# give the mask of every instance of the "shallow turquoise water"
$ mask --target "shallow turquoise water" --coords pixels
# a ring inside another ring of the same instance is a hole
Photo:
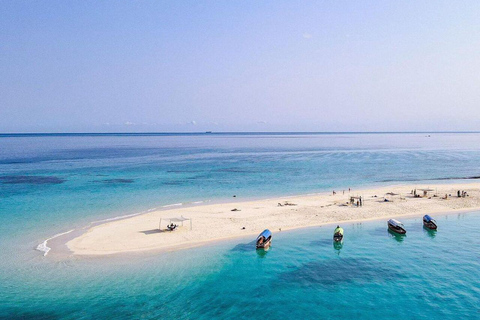
[[[331,238],[334,226],[275,233],[272,248],[265,253],[257,252],[251,239],[242,239],[205,247],[152,256],[139,255],[109,259],[74,259],[58,262],[41,260],[18,270],[13,278],[22,282],[10,281],[2,291],[1,314],[12,318],[31,317],[82,319],[101,318],[166,318],[185,319],[238,318],[242,319],[279,318],[293,319],[304,318],[332,319],[337,317],[368,319],[388,318],[417,319],[439,319],[480,318],[479,296],[480,292],[479,213],[436,216],[439,227],[438,232],[428,232],[422,228],[421,218],[403,220],[408,231],[407,237],[395,237],[387,231],[385,221],[349,224],[344,225],[345,237],[342,249],[335,248]]]
[[[440,231],[434,236],[423,231],[419,220],[405,221],[410,231],[401,243],[387,233],[384,221],[345,226],[347,235],[341,252],[335,251],[330,240],[332,228],[320,228],[275,234],[274,248],[261,258],[251,247],[250,238],[213,246],[155,256],[136,255],[132,258],[92,259],[67,258],[60,261],[33,249],[40,243],[55,234],[83,227],[94,221],[143,211],[170,204],[230,200],[234,193],[239,200],[386,184],[407,182],[421,185],[480,175],[480,134],[444,133],[430,134],[394,134],[160,135],[66,136],[0,136],[0,311],[1,317],[70,318],[255,318],[264,312],[272,318],[330,318],[344,316],[348,318],[422,318],[434,313],[439,318],[452,318],[456,315],[479,317],[479,241],[475,236],[480,227],[478,214],[442,217]]]

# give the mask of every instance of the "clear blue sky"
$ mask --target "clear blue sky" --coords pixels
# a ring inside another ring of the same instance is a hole
[[[424,130],[480,130],[480,1],[136,1],[40,1],[0,0],[0,132],[143,131],[381,131]]]

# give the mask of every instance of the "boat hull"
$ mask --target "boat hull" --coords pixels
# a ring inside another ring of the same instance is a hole
[[[257,241],[256,248],[257,249],[266,249],[270,247],[271,243],[271,239],[268,239],[263,242],[264,243],[258,243]]]
[[[400,234],[406,234],[406,230],[398,226],[393,226],[395,225],[388,224],[388,229],[395,233]]]
[[[335,234],[333,237],[333,240],[336,242],[341,242],[343,239],[343,235],[339,234]]]
[[[425,228],[432,230],[437,230],[437,226],[435,222],[432,221],[428,222],[423,221],[423,224]]]

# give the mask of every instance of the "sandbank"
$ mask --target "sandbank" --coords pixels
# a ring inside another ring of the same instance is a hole
[[[92,227],[83,234],[65,243],[73,255],[87,255],[92,256],[118,254],[122,253],[167,250],[197,246],[207,242],[251,235],[253,238],[264,229],[270,229],[273,233],[296,228],[317,226],[335,222],[343,222],[396,217],[410,215],[437,214],[457,211],[480,210],[480,183],[465,182],[465,183],[425,185],[416,184],[391,186],[354,190],[336,190],[336,195],[334,192],[251,201],[211,204],[188,207],[176,207],[166,210],[159,210],[121,220],[113,221]],[[159,228],[160,218],[182,217],[192,218],[192,230],[188,221],[181,227],[174,231],[166,231],[166,222]],[[425,197],[416,198],[410,192],[416,189],[418,194],[424,195],[420,189],[434,189]],[[348,202],[352,196],[356,197],[361,196],[363,200],[363,206],[356,206],[356,198],[353,205]],[[468,197],[457,197],[457,190],[463,190],[468,193]],[[392,192],[398,195],[385,195]],[[390,200],[385,203],[384,197]],[[446,200],[444,195],[449,195]]]

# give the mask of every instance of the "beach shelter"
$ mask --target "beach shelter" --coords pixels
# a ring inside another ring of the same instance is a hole
[[[181,223],[181,226],[184,226],[184,222],[186,221],[190,221],[190,230],[192,230],[192,219],[181,216],[179,217],[166,218],[162,217],[160,218],[159,227],[160,231],[161,229],[162,221],[164,221],[169,222],[166,224],[168,224],[175,223],[173,224]]]

